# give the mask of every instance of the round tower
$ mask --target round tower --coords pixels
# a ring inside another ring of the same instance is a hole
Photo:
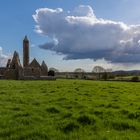
[[[27,67],[29,64],[29,41],[27,37],[26,35],[23,41],[23,67]]]

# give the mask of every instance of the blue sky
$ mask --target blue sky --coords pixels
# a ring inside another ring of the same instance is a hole
[[[40,61],[44,59],[47,63],[49,67],[55,67],[61,70],[67,71],[71,71],[78,67],[84,68],[88,71],[91,71],[94,65],[99,65],[111,67],[116,66],[114,69],[125,69],[130,64],[117,62],[118,65],[111,63],[106,62],[103,57],[102,57],[95,62],[93,62],[93,59],[86,57],[81,59],[81,58],[73,60],[69,59],[67,60],[63,60],[64,55],[58,55],[50,49],[41,49],[37,46],[44,44],[48,41],[48,37],[44,35],[39,34],[35,31],[35,27],[36,23],[32,16],[37,9],[43,8],[47,8],[52,9],[61,8],[65,11],[72,11],[76,7],[80,5],[88,5],[92,7],[97,18],[100,18],[117,22],[120,21],[128,25],[134,24],[135,25],[140,25],[140,8],[139,10],[140,1],[138,0],[100,0],[11,0],[13,1],[7,0],[1,0],[0,3],[0,45],[3,51],[3,55],[7,55],[12,54],[16,49],[19,53],[22,60],[22,40],[25,35],[29,35],[28,36],[30,40],[31,52],[31,59],[35,57]],[[134,68],[138,69],[139,65],[137,63]]]

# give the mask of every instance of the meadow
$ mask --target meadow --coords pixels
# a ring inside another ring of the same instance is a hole
[[[140,138],[140,83],[124,82],[108,82],[98,81],[76,80],[67,80],[45,81],[11,81],[1,80],[0,83],[0,140],[139,140]]]

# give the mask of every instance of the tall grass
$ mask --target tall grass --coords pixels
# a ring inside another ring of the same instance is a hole
[[[57,80],[55,81],[0,81],[0,140],[58,140],[99,140],[138,140],[140,136],[140,83],[122,82],[102,82],[78,80]]]

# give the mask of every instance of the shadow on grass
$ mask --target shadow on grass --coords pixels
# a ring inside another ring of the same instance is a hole
[[[72,114],[70,113],[68,113],[64,115],[63,118],[68,118],[72,117]]]
[[[51,108],[47,108],[46,111],[50,113],[59,113],[60,111],[54,107],[49,107]]]
[[[32,115],[27,112],[20,112],[16,114],[15,113],[14,117],[28,117]]]
[[[129,130],[132,131],[136,131],[136,128],[134,124],[130,124],[129,121],[123,120],[105,120],[104,123],[105,127],[109,127],[115,130],[120,131],[125,131]]]
[[[6,94],[6,92],[5,91],[1,91],[0,94]]]
[[[135,126],[131,125],[127,122],[112,122],[112,124],[111,124],[113,128],[114,129],[119,131],[132,130],[136,130]]]
[[[91,119],[89,116],[83,115],[84,116],[79,116],[77,119],[77,120],[80,124],[85,125],[95,124],[96,120],[95,122],[95,119]]]
[[[128,116],[129,119],[140,119],[140,112],[132,112],[134,113],[129,113]]]
[[[79,127],[79,126],[73,122],[70,122],[64,126],[63,127],[62,129],[64,133],[68,133],[73,131],[80,128]]]
[[[121,107],[115,104],[109,103],[110,104],[106,105],[106,109],[107,108],[119,109]]]

